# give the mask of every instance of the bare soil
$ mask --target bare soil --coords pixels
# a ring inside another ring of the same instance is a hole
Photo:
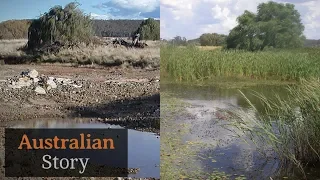
[[[11,122],[45,118],[63,118],[67,119],[78,118],[89,118],[93,121],[98,121],[113,124],[117,124],[129,128],[145,131],[159,133],[160,129],[160,115],[159,111],[160,107],[160,97],[159,93],[160,87],[159,77],[160,73],[159,69],[152,70],[116,67],[75,67],[59,64],[43,64],[41,65],[0,65],[0,116],[1,134],[3,138],[4,128]],[[68,78],[81,83],[82,87],[78,88],[74,87],[59,86],[55,89],[51,89],[47,94],[37,94],[32,86],[15,89],[8,87],[8,78],[19,76],[21,72],[28,69],[35,69],[42,75],[61,78]],[[4,177],[3,160],[0,165],[1,177]],[[66,179],[102,179],[100,178],[63,178]],[[4,146],[3,141],[1,137],[1,150]],[[38,178],[41,179],[62,179],[60,178]],[[105,179],[118,179],[116,178],[102,178]],[[31,179],[29,178],[19,178],[22,179]]]

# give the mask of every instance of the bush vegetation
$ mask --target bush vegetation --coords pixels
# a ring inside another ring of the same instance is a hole
[[[137,31],[143,21],[144,20],[99,20],[93,19],[92,22],[92,26],[94,33],[95,36],[102,37],[131,37],[132,34]],[[10,40],[11,39],[27,39],[28,37],[28,29],[30,25],[33,20],[32,19],[28,19],[26,20],[11,20],[5,21],[0,23],[0,39]],[[159,19],[154,21],[156,21],[160,23]]]
[[[164,41],[168,44],[179,46],[184,46],[188,45],[188,42],[186,38],[185,37],[177,36],[172,39],[170,40],[166,40]]]
[[[199,41],[200,39],[200,45],[203,46],[221,46],[225,45],[225,41],[227,36],[222,34],[212,33],[206,33],[201,35]]]
[[[195,46],[221,46],[225,45],[225,41],[227,36],[222,34],[212,33],[203,33],[199,38],[190,40],[187,40],[185,37],[177,36],[170,40],[166,41],[168,44],[182,46],[194,45]]]
[[[150,18],[143,21],[142,22],[139,27],[133,35],[136,35],[134,34],[139,33],[140,35],[140,39],[143,40],[160,40],[160,22],[155,20],[151,18]]]

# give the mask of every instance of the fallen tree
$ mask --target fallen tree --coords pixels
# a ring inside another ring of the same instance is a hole
[[[120,38],[120,39],[118,38],[114,40],[113,39],[112,43],[115,48],[119,46],[117,45],[121,46],[125,46],[127,48],[144,48],[148,46],[146,43],[144,43],[138,42],[134,44],[135,43],[130,43],[126,41],[125,40]]]
[[[85,15],[82,11],[78,9],[78,4],[74,2],[68,4],[63,8],[60,6],[56,6],[50,9],[48,13],[43,14],[39,19],[33,20],[29,28],[28,33],[28,39],[27,50],[34,52],[42,52],[57,53],[61,48],[79,45],[81,43],[88,44],[92,43],[93,35],[92,24],[90,16]]]

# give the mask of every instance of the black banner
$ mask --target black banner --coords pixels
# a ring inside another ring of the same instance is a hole
[[[5,176],[8,177],[92,177],[128,177],[128,133],[127,129],[17,129],[5,128]]]

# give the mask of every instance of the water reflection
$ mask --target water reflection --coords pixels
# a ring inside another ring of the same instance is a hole
[[[244,136],[240,138],[234,135],[241,134],[239,130],[235,128],[224,118],[224,114],[220,113],[220,109],[233,109],[236,107],[241,107],[247,109],[246,114],[249,118],[247,124],[254,126],[250,119],[254,118],[256,113],[252,110],[248,109],[249,105],[244,97],[235,89],[223,89],[211,87],[188,86],[180,85],[161,85],[162,91],[172,94],[186,103],[191,104],[186,109],[188,113],[194,118],[181,118],[176,121],[181,122],[191,125],[190,132],[182,138],[186,141],[202,142],[211,145],[208,147],[204,147],[200,153],[202,157],[211,157],[197,161],[204,171],[209,173],[215,170],[219,170],[232,175],[244,175],[249,179],[266,179],[275,178],[279,166],[279,162],[276,158],[276,154],[269,149],[264,142],[257,142],[259,147],[264,147],[264,154],[259,153],[252,142],[245,143],[243,140],[249,140],[248,136]],[[286,100],[287,92],[286,87],[272,86],[260,86],[260,87],[240,89],[256,107],[259,111],[263,112],[264,107],[259,99],[251,93],[257,92],[269,98],[274,98],[276,93]]]

